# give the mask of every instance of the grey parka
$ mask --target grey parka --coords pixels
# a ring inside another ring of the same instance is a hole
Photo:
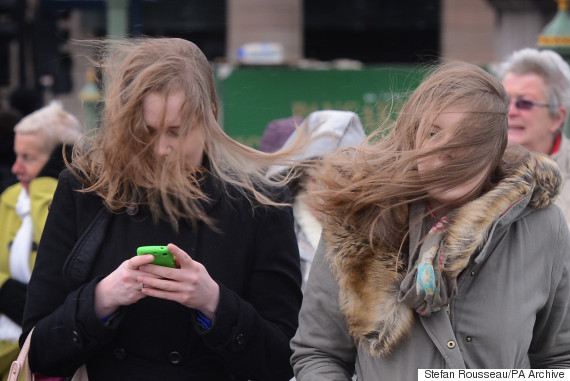
[[[565,215],[567,223],[570,225],[570,141],[563,133],[561,144],[559,150],[551,156],[555,160],[559,167],[561,172],[563,181],[560,195],[557,200],[556,203],[562,210]]]
[[[418,368],[570,368],[570,241],[568,228],[561,210],[553,204],[561,181],[558,169],[551,160],[542,155],[531,154],[527,161],[493,190],[459,209],[459,215],[447,229],[455,233],[454,238],[447,237],[447,250],[453,250],[467,258],[467,265],[458,278],[458,292],[447,309],[433,313],[430,318],[420,317],[382,290],[390,289],[384,282],[385,261],[373,257],[369,266],[353,266],[366,257],[367,246],[337,225],[326,227],[314,261],[300,314],[299,327],[291,343],[294,352],[292,362],[297,380],[350,380],[355,370],[359,380],[416,380]],[[393,340],[390,345],[380,344],[384,328]],[[359,325],[368,320],[375,328],[363,334]],[[369,297],[370,302],[355,299],[356,289]],[[355,274],[353,268],[370,270]],[[389,354],[379,355],[382,349]],[[396,331],[405,333],[399,337]]]

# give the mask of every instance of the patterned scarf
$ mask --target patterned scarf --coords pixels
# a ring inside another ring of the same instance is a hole
[[[429,317],[431,313],[439,310],[443,307],[448,305],[450,300],[457,293],[457,278],[451,278],[442,271],[446,258],[445,248],[441,246],[442,237],[448,223],[448,217],[443,217],[432,227],[424,238],[420,249],[415,251],[409,262],[409,267],[407,273],[401,283],[399,292],[398,301],[407,305],[421,315]]]

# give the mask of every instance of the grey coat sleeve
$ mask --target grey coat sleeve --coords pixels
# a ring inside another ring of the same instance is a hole
[[[354,372],[356,351],[355,345],[348,333],[345,319],[340,310],[338,298],[339,294],[338,285],[329,267],[329,262],[325,257],[325,248],[321,240],[317,249],[309,277],[299,317],[299,326],[291,342],[293,353],[291,360],[297,381],[340,380],[350,380]]]
[[[532,368],[570,368],[570,234],[563,215],[559,212],[560,226],[555,248],[555,260],[553,261],[550,282],[550,295],[544,306],[537,314],[529,356]]]

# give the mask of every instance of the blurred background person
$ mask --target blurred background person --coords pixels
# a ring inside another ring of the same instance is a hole
[[[19,87],[14,90],[10,93],[9,100],[10,107],[18,112],[24,117],[41,108],[44,106],[42,93],[37,89],[30,88],[24,87]]]
[[[0,197],[0,373],[5,373],[19,351],[17,341],[21,332],[21,325],[26,297],[27,286],[35,259],[36,251],[48,213],[48,209],[57,185],[57,180],[60,172],[65,166],[62,151],[64,144],[74,144],[81,136],[84,130],[77,118],[63,110],[59,102],[54,102],[30,114],[24,118],[14,127],[15,137],[13,150],[16,157],[12,167],[13,173],[19,182],[7,188]],[[70,145],[66,150],[66,155],[71,153]]]
[[[14,126],[20,121],[22,117],[18,111],[9,109],[0,110],[0,193],[4,191],[9,186],[15,184],[17,180],[16,176],[12,173],[11,169],[16,157],[14,151]]]
[[[565,133],[566,121],[570,104],[570,66],[558,53],[548,50],[539,50],[531,48],[526,48],[515,52],[500,66],[499,76],[510,99],[508,115],[508,139],[510,144],[518,143],[530,150],[544,153],[551,156],[557,163],[561,170],[563,178],[563,187],[557,203],[562,209],[569,224],[570,222],[570,142]]]
[[[277,119],[270,122],[265,129],[262,134],[259,146],[260,151],[268,153],[273,153],[280,149],[295,130],[303,121],[303,117],[290,117],[288,118]]]
[[[322,231],[321,214],[307,203],[308,192],[313,191],[316,185],[315,181],[309,173],[309,168],[315,165],[319,165],[319,161],[327,155],[347,147],[360,145],[367,137],[357,113],[347,111],[325,110],[312,112],[296,130],[293,120],[280,120],[280,124],[269,124],[268,127],[275,126],[273,130],[275,138],[279,139],[293,127],[293,131],[283,144],[282,149],[289,149],[297,140],[300,135],[310,136],[309,142],[295,158],[296,165],[292,168],[277,166],[270,169],[269,175],[284,174],[289,170],[293,170],[288,183],[293,200],[293,212],[295,224],[295,229],[300,255],[304,290],[313,259]],[[272,146],[266,138],[264,147]]]

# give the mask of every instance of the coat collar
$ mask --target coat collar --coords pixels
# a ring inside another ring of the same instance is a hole
[[[57,185],[57,179],[50,177],[37,177],[30,182],[29,193],[32,205],[48,205],[51,201],[53,197],[53,194]],[[5,190],[2,196],[2,202],[7,206],[11,208],[15,208],[19,195],[22,190],[22,184],[18,182]]]
[[[211,171],[211,165],[208,157],[204,155],[203,166],[204,169],[197,177],[201,183],[202,189],[208,198],[208,200],[204,200],[204,209],[206,213],[209,213],[212,209],[218,202],[222,195],[222,189],[224,185],[221,180],[214,175]]]
[[[361,226],[356,229],[347,228],[341,219],[327,219],[323,231],[323,238],[327,247],[327,256],[331,264],[331,269],[339,284],[339,304],[346,318],[349,332],[357,344],[367,346],[371,356],[378,357],[389,355],[410,332],[415,318],[412,310],[398,301],[399,286],[408,266],[403,256],[384,247],[370,248],[367,229]],[[442,239],[448,258],[444,266],[444,271],[455,277],[466,267],[473,253],[479,252],[475,261],[481,261],[493,251],[490,243],[494,234],[535,210],[553,205],[561,187],[561,176],[557,165],[545,155],[532,153],[492,190],[456,210]],[[402,206],[398,211],[404,218],[408,218],[408,206]]]

